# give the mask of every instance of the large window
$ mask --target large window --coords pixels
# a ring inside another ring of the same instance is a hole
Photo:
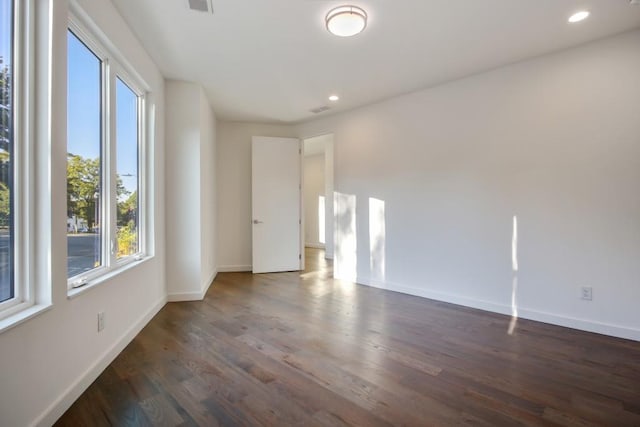
[[[101,152],[102,130],[102,72],[103,62],[69,30],[68,35],[68,98],[67,130],[68,134],[67,147],[67,240],[68,253],[67,264],[68,277],[77,276],[102,265],[100,222],[101,218],[102,158]]]
[[[12,0],[0,0],[0,303],[12,300],[15,296],[14,277],[14,224],[13,217],[15,212],[14,203],[14,161],[13,157],[14,147],[14,139],[13,130],[14,116],[13,87],[12,83],[14,72],[14,57],[13,53],[14,31],[14,9]]]
[[[139,221],[138,217],[139,207],[138,169],[139,155],[139,99],[135,92],[117,77],[116,90],[116,142],[118,187],[117,218],[117,238],[118,246],[117,257],[120,258],[139,253]]]
[[[141,199],[143,157],[141,150],[144,125],[144,97],[141,90],[103,46],[78,24],[72,21],[68,34],[68,118],[67,165],[67,244],[68,248],[67,269],[70,287],[79,287],[113,269],[141,258],[144,252],[141,236],[144,229]]]
[[[34,28],[28,18],[33,9],[33,3],[28,0],[0,0],[0,331],[32,312],[25,313],[36,304],[32,271],[35,264],[33,235],[34,217],[32,206],[35,184],[32,175],[34,160],[33,119],[29,114],[35,92],[29,88],[33,71],[32,52]],[[43,307],[46,297],[43,292],[38,304],[42,303],[36,311]]]

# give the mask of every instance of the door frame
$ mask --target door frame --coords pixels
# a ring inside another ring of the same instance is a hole
[[[324,150],[325,160],[325,193],[325,259],[329,259],[333,260],[335,248],[335,222],[333,194],[335,189],[335,175],[334,171],[335,157],[334,151],[335,143],[335,133],[332,131],[316,133],[307,136],[300,136],[301,148],[301,224],[300,237],[301,235],[301,247],[303,264],[301,269],[304,269],[305,251],[305,217],[307,208],[304,203],[305,199],[304,182],[305,141],[311,139],[326,136],[331,138],[330,148],[325,144]],[[326,159],[328,151],[331,156],[330,171],[326,166]],[[330,176],[331,181],[330,194],[327,194],[327,180]],[[331,223],[331,227],[326,226]],[[329,238],[331,243],[328,245]],[[330,252],[327,250],[329,245]]]

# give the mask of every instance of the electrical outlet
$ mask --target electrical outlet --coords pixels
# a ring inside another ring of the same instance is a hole
[[[592,287],[582,287],[581,292],[581,299],[591,301],[593,298],[593,291]]]
[[[103,312],[99,312],[98,315],[98,332],[102,331],[104,329],[105,325],[105,313]]]

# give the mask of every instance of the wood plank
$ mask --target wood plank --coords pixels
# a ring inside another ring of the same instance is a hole
[[[432,425],[494,426],[511,425],[544,426],[640,426],[640,343],[520,319],[513,334],[507,334],[510,317],[331,279],[332,267],[319,250],[307,249],[307,271],[272,274],[220,273],[202,302],[168,303],[58,421],[57,426],[96,425],[238,426],[277,425],[345,426]]]

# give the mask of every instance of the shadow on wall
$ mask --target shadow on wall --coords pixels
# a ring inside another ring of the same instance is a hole
[[[386,249],[385,218],[385,202],[381,200],[373,198],[369,198],[369,220],[370,278],[372,281],[381,283],[385,281],[385,253]]]
[[[334,274],[336,278],[356,282],[358,278],[358,247],[357,224],[357,201],[355,195],[345,194],[335,191],[334,198],[335,232],[335,247]],[[369,281],[382,286],[386,278],[386,230],[385,201],[369,197],[368,204],[363,207],[368,208],[369,230],[369,272],[360,272],[368,277]]]
[[[386,273],[386,222],[385,201],[374,198],[368,198],[368,204],[363,207],[368,208],[369,248],[369,271],[358,271],[357,199],[355,195],[334,192],[335,243],[334,276],[338,279],[353,282],[364,279],[375,286],[385,287]],[[512,335],[515,331],[518,319],[518,305],[517,301],[518,287],[518,217],[514,215],[512,221],[512,249],[511,253],[512,263],[511,310],[512,316],[508,328],[508,334]]]
[[[336,278],[355,282],[357,278],[357,240],[356,217],[356,196],[335,192],[334,193],[335,238],[334,261],[334,274]]]

